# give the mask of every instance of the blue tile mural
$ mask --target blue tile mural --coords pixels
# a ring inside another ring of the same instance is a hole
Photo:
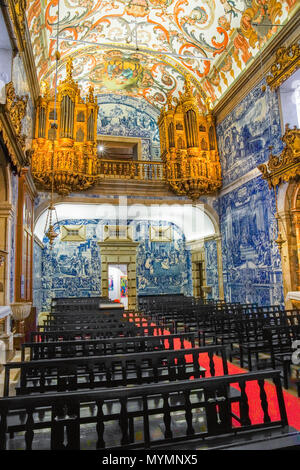
[[[222,240],[223,268],[225,300],[235,302],[257,302],[261,305],[276,304],[283,304],[282,274],[281,261],[277,246],[274,241],[277,237],[275,213],[275,199],[266,182],[259,177],[250,181],[220,198],[220,217]]]
[[[282,143],[280,139],[282,134],[280,122],[280,116],[278,99],[276,93],[271,92],[268,86],[265,92],[262,91],[262,86],[265,82],[263,81],[250,92],[238,105],[217,127],[217,132],[218,146],[222,171],[223,185],[226,185],[236,180],[261,164],[268,160],[269,150],[269,146],[273,146],[273,152],[276,153],[282,150]]]
[[[37,305],[41,305],[43,310],[48,310],[51,297],[68,296],[90,296],[99,295],[101,291],[101,263],[100,250],[96,242],[103,239],[103,227],[107,224],[115,225],[114,221],[94,219],[95,220],[62,220],[55,227],[58,232],[58,225],[85,225],[87,241],[83,242],[66,242],[56,239],[51,251],[46,239],[44,239],[45,246],[42,253],[42,288],[35,291],[35,301]],[[173,229],[173,242],[151,242],[149,238],[149,221],[127,221],[133,228],[133,239],[140,242],[137,259],[137,283],[138,293],[147,294],[167,293],[172,292],[176,293],[182,292],[188,295],[192,294],[191,264],[190,253],[186,248],[184,235],[176,225],[163,222],[151,222],[151,225],[167,226],[172,225]],[[38,279],[34,285],[38,286]]]
[[[219,299],[219,285],[218,274],[217,251],[217,245],[215,240],[209,240],[204,243],[205,253],[206,277],[206,285],[211,286],[213,290],[207,296],[208,299]]]
[[[134,137],[142,138],[142,160],[160,160],[160,155],[159,131],[157,121],[159,115],[157,111],[145,101],[132,97],[120,95],[106,94],[98,95],[98,101],[99,107],[97,133],[103,135]]]

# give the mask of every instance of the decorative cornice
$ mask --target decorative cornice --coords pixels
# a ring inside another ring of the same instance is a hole
[[[298,69],[300,65],[300,49],[299,44],[292,44],[288,47],[283,47],[279,48],[276,52],[276,59],[271,68],[271,74],[265,78],[268,84],[272,90],[276,89]]]
[[[229,113],[233,110],[262,79],[269,71],[274,61],[274,56],[277,49],[285,44],[287,47],[293,43],[299,42],[300,36],[299,26],[300,20],[300,3],[298,9],[296,12],[288,22],[282,27],[278,33],[265,47],[256,57],[249,66],[229,88],[224,94],[213,110],[217,120],[217,124],[224,120]]]

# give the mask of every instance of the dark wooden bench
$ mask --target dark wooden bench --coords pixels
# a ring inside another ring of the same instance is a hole
[[[291,372],[291,367],[294,341],[300,340],[300,324],[298,325],[270,327],[265,327],[263,330],[263,336],[268,346],[268,351],[270,355],[270,366],[275,369],[280,366],[282,370],[283,385],[287,390],[289,387],[289,379]]]
[[[110,338],[124,336],[124,337],[145,336],[152,336],[155,334],[163,334],[163,333],[160,327],[154,326],[138,327],[134,323],[127,322],[118,327],[108,325],[104,325],[99,329],[77,329],[57,331],[34,331],[30,333],[30,342],[59,341],[82,339],[93,339]]]
[[[144,385],[131,388],[122,388],[18,397],[4,398],[0,399],[0,449],[13,448],[13,440],[8,440],[6,436],[24,432],[23,438],[19,436],[18,447],[27,449],[76,450],[85,447],[88,438],[89,448],[102,449],[136,449],[140,448],[169,449],[184,445],[184,449],[221,448],[240,443],[241,448],[251,442],[263,442],[266,433],[269,439],[277,435],[276,448],[288,447],[287,441],[298,439],[300,434],[289,428],[281,385],[279,371],[262,371],[230,376],[182,381],[172,383]],[[259,397],[255,404],[257,421],[253,422],[249,410],[249,388],[250,383],[256,383],[259,391]],[[239,424],[232,419],[233,405],[230,396],[230,390],[234,386],[241,390],[239,414]],[[279,411],[279,417],[271,415],[269,397],[265,388],[266,381],[273,381],[276,393],[272,395],[272,409],[275,401]],[[109,421],[112,432],[106,433],[106,425]],[[41,439],[39,430],[48,430],[48,436],[44,431]],[[46,409],[47,413],[40,418],[40,412]]]
[[[139,323],[142,321],[144,322],[149,321],[139,313],[135,312],[113,310],[111,311],[103,310],[101,311],[91,311],[77,312],[61,313],[51,314],[46,318],[41,326],[63,325],[74,324],[86,324],[93,323],[102,322],[106,321],[107,323],[116,322],[123,322],[127,321]]]
[[[10,388],[10,374],[12,370],[20,370],[20,382],[16,389],[16,393],[22,395],[55,391],[76,390],[137,384],[197,378],[205,376],[205,368],[200,365],[200,355],[205,355],[209,363],[210,375],[214,376],[216,368],[216,354],[220,354],[222,366],[220,370],[221,375],[228,374],[226,351],[224,347],[211,346],[204,348],[193,348],[181,350],[170,350],[145,352],[141,353],[85,357],[44,360],[23,362],[12,362],[5,364],[4,396],[8,396]]]
[[[174,334],[154,336],[125,337],[89,340],[59,341],[55,342],[25,343],[21,344],[21,361],[25,361],[25,351],[30,350],[30,360],[51,359],[56,358],[89,356],[113,354],[124,354],[167,349],[185,349],[185,341],[190,343],[191,347],[195,347],[195,335],[190,333],[184,334]],[[176,348],[174,347],[176,340]]]

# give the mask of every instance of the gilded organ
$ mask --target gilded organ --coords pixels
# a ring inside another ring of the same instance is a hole
[[[72,59],[68,59],[66,69],[67,73],[66,79],[59,83],[57,90],[57,97],[50,97],[49,86],[43,82],[43,96],[39,97],[36,122],[35,137],[33,141],[31,166],[34,179],[45,189],[51,189],[53,184],[53,190],[62,195],[66,195],[73,191],[80,191],[88,188],[98,180],[97,155],[97,120],[98,106],[93,93],[93,88],[89,87],[89,93],[85,100],[81,98],[79,88],[72,76],[73,67]]]
[[[185,82],[185,91],[180,97],[177,104],[173,106],[171,97],[168,98],[167,109],[163,109],[158,121],[160,135],[161,155],[165,168],[165,178],[170,188],[178,195],[185,195],[196,201],[201,195],[213,193],[220,188],[222,183],[220,162],[217,147],[215,128],[212,114],[208,111],[207,116],[201,113],[192,92],[190,79],[187,75]]]

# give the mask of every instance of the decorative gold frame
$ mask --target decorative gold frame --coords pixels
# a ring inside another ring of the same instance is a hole
[[[86,226],[84,225],[71,225],[65,226],[65,225],[61,227],[61,241],[72,241],[79,242],[86,241]]]
[[[28,97],[27,95],[21,97],[16,95],[14,87],[12,82],[10,82],[5,86],[6,96],[6,104],[0,104],[0,131],[2,134],[3,140],[6,146],[12,163],[20,173],[22,167],[28,165],[28,162],[24,152],[25,146],[25,136],[21,135],[21,123],[26,113]]]
[[[271,65],[271,74],[265,78],[268,84],[272,90],[276,89],[286,80],[299,68],[300,64],[300,48],[298,43],[292,44],[288,47],[280,47],[276,52],[276,58],[275,62]]]
[[[117,240],[121,240],[132,241],[133,239],[132,231],[132,227],[125,225],[105,225],[103,229],[103,241]]]
[[[285,133],[281,140],[286,144],[280,155],[273,155],[271,151],[268,163],[260,165],[258,167],[262,174],[262,178],[267,180],[270,188],[274,188],[283,181],[287,181],[300,175],[300,130],[296,128],[290,129],[287,123]]]
[[[167,227],[164,227],[150,226],[149,231],[149,237],[151,242],[172,242],[173,240],[173,233],[172,228],[171,226]]]

